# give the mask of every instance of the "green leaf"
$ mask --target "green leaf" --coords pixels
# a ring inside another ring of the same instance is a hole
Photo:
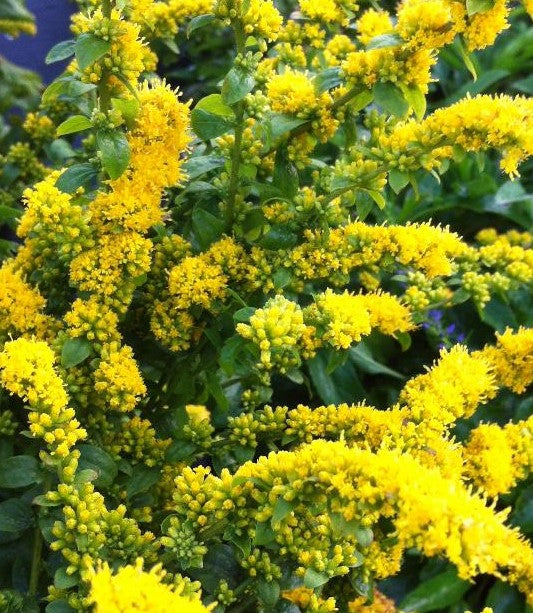
[[[111,179],[114,180],[121,176],[128,166],[130,158],[130,148],[125,134],[119,130],[110,131],[106,130],[101,130],[96,133],[96,144],[100,152],[103,166]]]
[[[235,115],[233,109],[225,102],[220,94],[212,94],[203,98],[196,104],[195,109],[203,110],[212,114],[218,115],[229,118],[234,119]]]
[[[62,348],[61,355],[61,365],[65,368],[70,368],[79,364],[89,357],[92,352],[92,344],[85,338],[79,337],[77,338],[70,338],[66,340]]]
[[[269,522],[260,522],[256,525],[254,545],[259,546],[264,546],[269,544],[273,542],[275,538],[275,534]]]
[[[279,598],[280,594],[280,586],[278,582],[274,581],[267,581],[264,579],[259,579],[256,584],[256,591],[258,598],[262,604],[268,607],[275,605]]]
[[[0,205],[0,225],[6,222],[13,220],[17,218],[21,215],[21,211],[18,209],[4,205]]]
[[[62,600],[57,600],[51,603],[46,606],[45,613],[75,613],[75,612],[66,601]]]
[[[24,455],[10,457],[2,461],[0,472],[0,488],[23,488],[41,481],[42,479],[39,469],[39,462],[32,456]],[[2,529],[0,522],[0,530]]]
[[[97,475],[95,482],[96,487],[101,488],[107,488],[113,483],[118,473],[118,468],[114,459],[105,451],[99,447],[88,444],[81,444],[77,446],[81,454],[79,461],[78,470],[93,470]]]
[[[309,588],[314,589],[323,585],[329,581],[330,577],[326,573],[322,573],[315,570],[311,568],[308,568],[305,573],[304,578],[304,583],[305,587]]]
[[[8,499],[0,503],[0,532],[13,533],[21,533],[28,528],[33,525],[33,513],[31,507],[28,503],[18,499]]]
[[[30,22],[35,21],[33,15],[27,10],[22,2],[15,0],[3,0],[0,4],[0,20],[23,21],[21,22],[28,21]]]
[[[111,42],[102,39],[90,33],[82,33],[77,39],[75,45],[75,55],[79,67],[82,71],[104,55],[111,49]]]
[[[404,598],[399,607],[406,613],[412,612],[421,613],[445,608],[458,602],[470,587],[470,583],[457,577],[456,569],[450,569],[422,583]]]
[[[403,172],[396,169],[390,169],[388,176],[388,180],[389,184],[393,191],[397,194],[409,183],[409,177],[408,173]]]
[[[275,504],[273,511],[273,515],[271,521],[272,526],[277,523],[281,521],[292,511],[293,507],[293,503],[282,498],[278,498]]]
[[[400,36],[396,34],[383,34],[374,37],[370,40],[366,48],[367,50],[383,48],[394,47],[399,46],[403,42]]]
[[[409,105],[413,110],[416,116],[419,120],[423,119],[426,111],[427,103],[426,98],[424,94],[417,86],[413,86],[403,88],[403,93],[405,98]]]
[[[409,109],[409,105],[402,91],[396,86],[389,82],[378,82],[373,89],[375,103],[382,107],[387,112],[398,117],[404,117],[407,113]]]
[[[128,481],[126,488],[127,497],[130,499],[140,493],[148,491],[159,479],[160,475],[160,469],[148,467],[142,464],[139,464],[133,467],[132,475]]]
[[[225,227],[224,221],[198,206],[194,208],[192,215],[192,225],[194,233],[202,249],[206,249],[214,242],[221,238]]]
[[[56,570],[54,577],[54,586],[59,589],[68,589],[78,584],[80,578],[75,574],[67,574],[65,567],[61,567]]]
[[[349,103],[350,109],[356,112],[361,110],[367,107],[374,99],[374,94],[372,90],[365,89],[352,98]]]
[[[351,360],[362,370],[370,374],[383,374],[402,380],[406,378],[398,372],[389,368],[386,366],[376,361],[372,356],[370,349],[362,342],[357,345],[357,346],[350,348],[349,352]]]
[[[255,313],[256,309],[253,307],[245,307],[240,309],[233,314],[233,320],[236,322],[248,322],[251,316]]]
[[[233,67],[226,76],[223,82],[221,90],[222,98],[227,104],[232,105],[243,99],[255,86],[255,80],[253,75],[249,72],[240,67]]]
[[[521,532],[525,534],[529,534],[533,533],[533,484],[523,490],[518,497],[515,503],[511,517],[512,523],[520,528]]]
[[[501,581],[497,581],[490,590],[484,603],[486,607],[491,607],[494,613],[517,613],[524,610],[524,598],[515,587]]]
[[[264,248],[273,250],[290,248],[296,244],[298,239],[296,234],[289,229],[286,225],[278,224],[272,226],[266,235],[261,240],[259,244]]]
[[[384,196],[378,191],[377,190],[365,189],[364,191],[369,194],[373,201],[377,204],[380,209],[384,209],[386,202]]]
[[[65,193],[73,193],[80,187],[87,187],[97,175],[97,169],[90,163],[80,163],[69,167],[68,169],[61,174],[55,184],[59,190]]]
[[[45,64],[51,64],[60,61],[64,60],[74,55],[75,51],[75,40],[66,40],[61,42],[60,42],[53,46],[48,53],[45,58]]]
[[[281,114],[273,114],[270,119],[271,133],[272,138],[275,139],[287,132],[288,132],[304,124],[308,120],[293,117]]]
[[[197,445],[189,441],[179,440],[175,440],[170,446],[167,451],[166,455],[166,459],[171,462],[177,462],[189,457],[194,454],[197,450]]]
[[[326,69],[318,74],[315,78],[314,81],[315,88],[318,94],[320,94],[333,88],[339,86],[342,82],[341,73],[341,69],[338,67],[332,67]]]
[[[86,117],[82,115],[75,115],[70,117],[61,123],[57,128],[57,135],[61,136],[82,131],[92,127],[91,121]]]
[[[493,8],[495,0],[466,0],[466,7],[468,16],[472,16],[477,13],[483,13]]]
[[[195,31],[208,25],[216,21],[216,16],[212,14],[202,14],[204,15],[199,15],[191,19],[188,24],[186,31],[187,39]]]
[[[206,111],[200,108],[195,108],[191,114],[191,125],[196,135],[202,140],[207,141],[227,133],[234,125],[234,121],[221,115]]]
[[[194,179],[224,165],[225,161],[224,157],[212,155],[208,155],[204,156],[200,156],[189,158],[182,167],[190,180]]]
[[[140,106],[138,101],[134,98],[127,99],[117,98],[112,98],[111,102],[114,109],[120,112],[126,123],[128,127],[133,125],[138,114]]]
[[[499,332],[504,332],[507,327],[515,328],[518,327],[518,323],[511,307],[500,299],[496,297],[492,297],[491,299],[484,307],[481,311],[481,320]]]
[[[457,47],[460,56],[469,72],[470,72],[474,80],[477,80],[477,70],[473,62],[472,57],[464,45],[461,39],[457,38],[455,43]]]
[[[272,184],[279,189],[284,196],[290,199],[294,198],[298,192],[299,184],[299,177],[296,167],[293,162],[289,159],[287,149],[284,147],[279,147],[276,153]]]

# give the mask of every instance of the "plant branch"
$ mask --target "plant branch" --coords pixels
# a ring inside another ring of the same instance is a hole
[[[235,104],[234,110],[236,118],[234,136],[234,143],[232,152],[227,201],[226,204],[226,220],[229,231],[231,229],[235,220],[235,204],[238,187],[241,156],[242,141],[244,126],[244,102],[241,100]],[[244,32],[242,26],[239,22],[234,22],[234,28],[237,50],[237,54],[243,55],[245,50],[245,41]]]

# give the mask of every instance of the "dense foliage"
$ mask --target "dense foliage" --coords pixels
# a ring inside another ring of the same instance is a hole
[[[405,0],[399,4],[340,0],[83,0],[72,21],[73,38],[50,49],[47,62],[69,61],[65,71],[36,98],[34,80],[5,79],[6,102],[1,142],[0,221],[2,228],[0,280],[0,611],[255,612],[295,613],[424,611],[526,613],[533,605],[532,493],[533,435],[533,280],[531,164],[533,137],[531,1],[519,6],[505,0]],[[31,17],[18,0],[4,2],[19,18],[0,19],[0,28],[12,35],[32,31]]]

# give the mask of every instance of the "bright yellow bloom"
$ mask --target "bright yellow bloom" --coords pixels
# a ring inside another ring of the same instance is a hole
[[[337,23],[345,25],[349,22],[349,12],[356,12],[358,8],[357,0],[299,0],[300,8],[303,14],[310,19],[327,23]]]
[[[527,420],[508,424],[502,428],[496,424],[481,424],[471,432],[470,437],[462,452],[465,459],[465,475],[492,497],[509,492],[516,483],[529,475],[533,466],[533,416]]]
[[[229,22],[234,19],[240,21],[244,28],[244,32],[248,35],[255,36],[271,41],[276,40],[283,22],[283,18],[276,8],[271,0],[252,0],[248,1],[240,0],[216,0],[214,10],[215,15]]]
[[[523,393],[533,381],[533,328],[521,328],[515,332],[509,329],[501,334],[497,333],[497,346],[487,346],[477,354],[489,363],[494,370],[496,378],[499,384],[507,387],[517,393]]]
[[[94,605],[96,613],[130,613],[135,610],[141,613],[165,613],[182,611],[186,613],[208,613],[213,607],[205,607],[199,599],[195,599],[181,595],[182,590],[171,584],[163,582],[166,573],[159,564],[148,571],[143,571],[143,561],[140,557],[134,566],[123,566],[114,575],[108,565],[103,563],[92,575],[90,581],[91,586],[89,599]]]
[[[367,9],[358,20],[356,24],[358,32],[358,38],[363,45],[366,45],[375,37],[392,32],[394,28],[389,12],[373,9]]]
[[[33,408],[29,414],[30,430],[34,436],[44,440],[52,456],[63,458],[68,456],[71,448],[79,441],[86,437],[86,433],[77,420],[73,409],[67,408],[68,396],[62,381],[55,369],[55,356],[51,348],[44,342],[21,338],[6,343],[0,355],[0,383],[12,393],[19,396]]]
[[[41,338],[45,336],[52,319],[42,313],[46,303],[45,298],[25,281],[23,275],[15,271],[12,262],[8,260],[0,269],[0,340],[6,339],[10,333],[17,334],[34,334]]]
[[[117,348],[114,343],[102,350],[102,358],[94,374],[94,389],[96,393],[97,404],[105,409],[123,412],[132,411],[140,398],[147,392],[131,348],[127,346]]]
[[[284,73],[273,76],[268,83],[267,88],[267,92],[272,110],[279,113],[300,114],[305,117],[310,115],[317,107],[318,102],[313,81],[304,73],[287,70]]]

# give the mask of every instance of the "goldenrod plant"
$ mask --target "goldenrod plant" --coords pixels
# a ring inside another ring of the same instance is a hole
[[[528,96],[505,89],[488,93],[482,55],[512,27],[528,33],[531,2],[520,6],[504,0],[404,0],[397,4],[343,0],[83,0],[72,20],[72,39],[53,46],[46,61],[70,60],[65,72],[46,88],[39,107],[28,111],[22,125],[28,137],[11,144],[4,166],[24,170],[4,191],[8,209],[18,210],[14,253],[0,265],[0,610],[57,613],[170,612],[391,613],[395,611],[524,612],[533,606],[532,492],[533,436],[532,201],[526,175],[533,149],[533,104]],[[226,40],[224,54],[211,60],[220,70],[202,97],[183,95],[169,53],[191,55],[207,40]],[[434,202],[463,197],[448,177],[474,175],[498,194],[480,196],[477,212],[488,225],[472,227],[462,202],[449,220]],[[436,89],[450,62],[473,91],[446,103]],[[441,190],[432,202],[428,179]]]

